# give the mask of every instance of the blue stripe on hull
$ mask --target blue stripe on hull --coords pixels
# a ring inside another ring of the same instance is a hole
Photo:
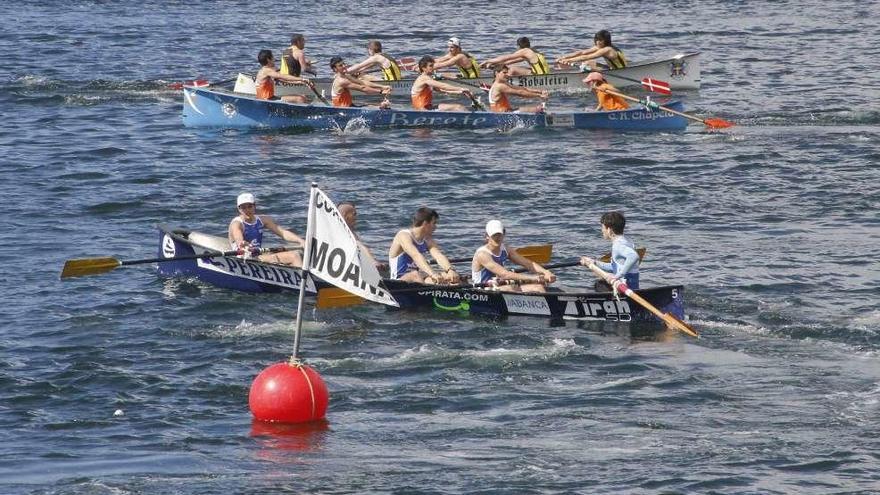
[[[598,129],[633,131],[676,131],[686,129],[687,119],[664,111],[652,111],[639,107],[623,111],[605,112],[561,112],[549,114],[474,112],[450,112],[391,109],[344,108],[286,103],[279,101],[258,100],[252,97],[198,88],[184,88],[183,122],[186,126],[199,127],[266,128],[270,129],[293,128],[328,130],[345,128],[352,121],[360,121],[368,128],[440,128],[507,129],[516,127]],[[665,106],[677,111],[683,111],[681,102],[672,102]]]

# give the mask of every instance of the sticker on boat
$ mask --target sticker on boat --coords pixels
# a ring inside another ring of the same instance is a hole
[[[504,300],[508,310],[510,313],[540,315],[550,315],[551,311],[546,299],[540,296],[532,296],[516,294],[503,294]]]
[[[176,256],[176,250],[174,240],[170,236],[166,234],[163,238],[162,245],[162,250],[164,258],[171,258]]]

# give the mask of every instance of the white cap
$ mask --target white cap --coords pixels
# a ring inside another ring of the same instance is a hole
[[[486,224],[486,228],[485,228],[487,235],[491,236],[500,233],[504,234],[505,230],[501,221],[497,220],[491,220]]]
[[[453,46],[459,47],[460,49],[460,41],[458,37],[452,37],[448,39],[447,44]]]
[[[237,200],[237,206],[244,204],[250,203],[255,204],[255,198],[253,194],[249,193],[243,193],[238,195]]]

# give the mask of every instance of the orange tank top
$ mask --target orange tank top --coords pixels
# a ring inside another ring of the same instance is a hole
[[[616,88],[607,83],[599,86],[596,88],[598,89],[596,93],[598,101],[603,110],[609,111],[622,110],[629,108],[629,106],[624,99],[618,96],[607,93],[601,90],[605,89],[613,91],[616,91]]]
[[[494,112],[509,112],[513,110],[505,93],[503,93],[497,90],[494,84],[490,90],[489,95],[490,109]]]
[[[413,108],[417,110],[433,110],[432,99],[433,93],[431,87],[426,84],[422,86],[422,89],[417,93],[411,93],[411,99]]]
[[[265,77],[262,81],[256,84],[256,99],[268,100],[274,98],[274,80],[270,77]]]
[[[353,107],[353,101],[351,93],[347,87],[343,89],[337,93],[335,91],[335,84],[331,90],[332,102],[333,106],[338,107]]]

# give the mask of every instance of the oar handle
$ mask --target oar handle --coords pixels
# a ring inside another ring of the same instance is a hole
[[[318,92],[315,86],[313,81],[306,79],[307,82],[305,83],[321,102],[328,106],[332,106],[330,102],[322,95]]]
[[[591,262],[588,267],[596,276],[601,278],[614,287],[614,289],[622,292],[628,297],[652,313],[665,323],[669,328],[677,330],[694,337],[699,337],[695,330],[674,316],[668,313],[664,313],[631,289],[622,281],[618,279],[614,279],[611,275],[600,268]]]

